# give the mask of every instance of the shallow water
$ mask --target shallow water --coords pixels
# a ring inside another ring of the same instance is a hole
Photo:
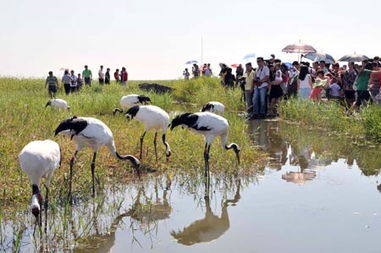
[[[275,121],[258,121],[249,122],[248,131],[255,145],[268,153],[269,161],[263,173],[251,176],[234,176],[212,175],[210,185],[205,185],[204,179],[177,175],[152,176],[143,182],[130,185],[112,185],[94,200],[86,201],[66,210],[66,216],[62,207],[49,212],[50,217],[48,234],[38,232],[33,240],[33,220],[28,212],[19,213],[17,220],[2,222],[0,250],[11,251],[13,247],[14,231],[19,231],[20,224],[26,224],[27,228],[22,234],[21,251],[28,252],[33,251],[116,252],[318,252],[381,252],[381,245],[378,241],[381,230],[381,192],[379,171],[381,164],[380,147],[354,142],[342,137],[331,136],[323,131],[311,131]]]

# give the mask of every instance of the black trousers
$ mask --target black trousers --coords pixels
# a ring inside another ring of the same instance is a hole
[[[65,94],[68,95],[69,94],[71,89],[70,84],[71,83],[65,83],[64,86]]]

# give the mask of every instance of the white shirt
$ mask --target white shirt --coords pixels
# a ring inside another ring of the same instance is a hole
[[[100,69],[98,73],[99,79],[104,79],[104,75],[105,76],[103,72],[104,71]]]
[[[282,71],[281,70],[277,70],[275,74],[275,81],[283,81],[282,75]]]
[[[304,80],[300,80],[300,88],[311,88],[310,84],[310,80],[311,78],[310,74],[308,74],[306,75]]]
[[[262,80],[265,76],[269,76],[270,75],[270,71],[268,67],[266,66],[261,67],[263,68],[258,68],[256,72],[256,77],[258,80]],[[267,82],[263,82],[258,88],[263,88],[268,86],[268,83]]]
[[[74,75],[73,77],[72,75],[70,76],[71,80],[70,87],[76,87],[77,85],[77,77]]]

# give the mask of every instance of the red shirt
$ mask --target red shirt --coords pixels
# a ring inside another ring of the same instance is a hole
[[[128,81],[128,75],[127,71],[123,72],[122,71],[121,77],[121,81]]]
[[[119,80],[119,72],[114,72],[114,76],[115,80]]]

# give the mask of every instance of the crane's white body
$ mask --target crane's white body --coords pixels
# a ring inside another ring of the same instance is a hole
[[[205,177],[207,177],[209,173],[209,153],[211,145],[214,139],[218,136],[221,138],[221,142],[222,146],[225,150],[233,149],[236,155],[237,160],[239,165],[240,161],[239,154],[240,150],[239,146],[235,143],[227,144],[227,138],[229,127],[228,121],[224,117],[208,112],[199,112],[195,113],[185,113],[177,116],[172,120],[171,127],[172,131],[176,127],[181,125],[189,128],[193,131],[204,136],[206,144],[204,149],[205,171]]]
[[[142,158],[142,150],[143,140],[146,132],[152,129],[155,131],[154,143],[155,155],[157,161],[157,149],[156,144],[157,134],[159,130],[162,130],[162,141],[165,146],[166,150],[166,154],[167,160],[171,154],[171,150],[169,145],[166,141],[166,133],[168,128],[169,122],[169,117],[168,113],[164,111],[164,110],[157,106],[151,105],[142,105],[136,106],[130,108],[125,114],[127,118],[135,118],[144,124],[144,128],[145,130],[143,134],[140,138],[140,158]]]
[[[221,103],[216,101],[213,101],[206,103],[212,105],[212,107],[211,108],[206,110],[207,111],[221,115],[224,115],[225,106]]]
[[[55,169],[59,166],[61,158],[60,149],[59,145],[55,142],[51,140],[44,140],[42,141],[33,141],[27,144],[22,150],[19,155],[19,162],[22,169],[28,176],[32,184],[39,186],[42,178],[44,177],[47,178],[45,185],[49,186],[51,178]]]
[[[99,120],[95,118],[89,117],[78,117],[74,116],[61,122],[55,131],[55,135],[61,133],[65,134],[69,134],[76,144],[76,150],[73,156],[70,161],[70,176],[69,195],[71,199],[73,167],[76,157],[77,153],[84,147],[90,147],[93,151],[93,158],[91,163],[92,181],[93,196],[95,196],[95,162],[97,153],[102,146],[106,146],[114,156],[116,158],[122,160],[130,160],[135,167],[138,168],[140,164],[139,160],[134,157],[130,155],[123,156],[118,153],[115,146],[113,135],[110,129],[106,124]]]
[[[39,188],[42,177],[46,178],[45,186],[48,188],[54,171],[59,167],[61,159],[61,154],[59,145],[55,142],[51,140],[45,140],[41,141],[33,141],[27,144],[22,150],[19,155],[19,160],[20,166],[25,173],[27,174],[32,185],[32,189],[37,189],[37,191],[32,194],[31,206],[32,212],[36,217],[38,216],[41,208],[39,203],[42,203],[42,198],[39,192]],[[38,213],[36,214],[34,212]]]
[[[153,129],[157,131],[161,129],[164,133],[166,133],[169,123],[169,117],[168,113],[159,107],[158,106],[150,105],[141,105],[143,106],[139,106],[139,110],[135,116],[136,119],[144,124],[145,131],[147,131]]]
[[[211,144],[215,138],[215,137],[220,136],[221,138],[221,144],[224,148],[227,143],[227,139],[229,127],[228,121],[223,117],[219,115],[209,112],[196,112],[198,113],[193,113],[198,116],[197,127],[200,128],[207,128],[211,130],[206,131],[198,130],[194,128],[189,128],[194,132],[195,132],[204,136],[207,143]]]
[[[135,94],[131,94],[129,95],[123,96],[120,101],[120,104],[123,110],[125,110],[131,107],[140,103],[139,98],[138,100],[139,95]]]
[[[76,150],[79,151],[84,147],[89,147],[94,151],[92,152],[97,152],[103,146],[107,146],[111,153],[116,154],[116,149],[112,132],[108,126],[100,120],[90,117],[78,117],[78,119],[84,119],[88,124],[85,129],[84,129],[78,134],[73,136],[73,140],[75,141],[76,145]],[[62,133],[71,135],[74,134],[72,131],[65,131]]]
[[[66,101],[62,99],[52,99],[50,100],[49,101],[49,105],[53,107],[66,110],[70,109],[70,105],[69,107],[67,101]]]

